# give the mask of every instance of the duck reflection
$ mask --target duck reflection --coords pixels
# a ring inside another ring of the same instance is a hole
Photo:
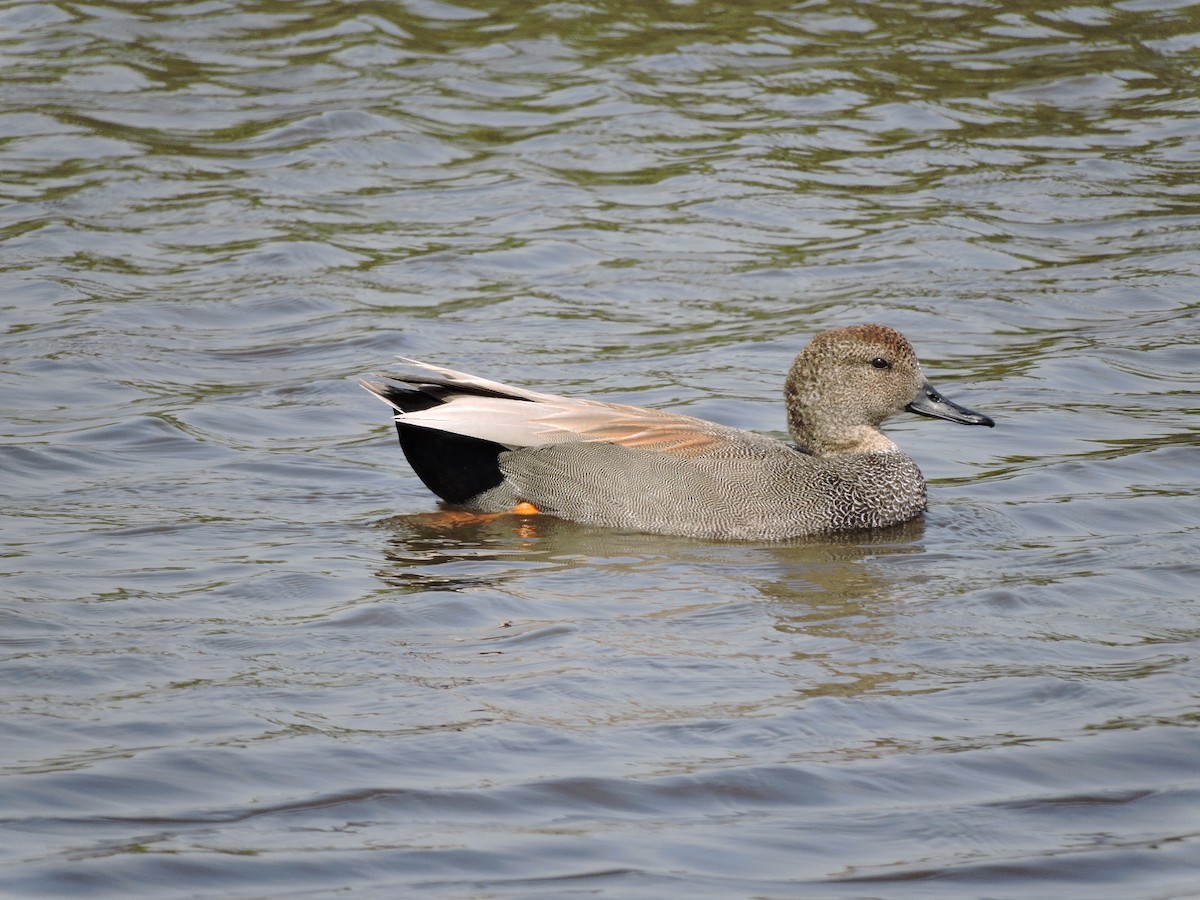
[[[890,655],[905,622],[897,612],[913,579],[889,564],[889,557],[926,553],[922,520],[864,533],[772,543],[728,543],[589,527],[545,515],[470,517],[424,514],[392,517],[375,523],[388,534],[378,575],[414,624],[405,639],[421,644],[421,654],[451,666],[463,684],[471,684],[472,700],[497,720],[555,727],[655,723],[672,728],[687,722],[738,721],[759,715],[800,715],[806,700],[896,692],[920,670]]]
[[[706,582],[705,571],[720,570],[722,577],[755,587],[762,599],[785,603],[805,602],[826,605],[886,592],[887,579],[863,562],[880,555],[923,552],[924,519],[917,519],[888,528],[853,533],[791,539],[783,542],[719,543],[701,539],[631,533],[582,525],[546,515],[482,514],[446,509],[436,512],[389,517],[374,524],[390,533],[385,548],[386,563],[376,574],[391,586],[427,590],[459,590],[470,587],[501,587],[504,579],[528,577],[530,565],[561,570],[576,569],[584,579],[589,566],[617,567],[635,575],[647,566],[680,566],[680,582]],[[483,575],[479,563],[504,563],[487,566]]]

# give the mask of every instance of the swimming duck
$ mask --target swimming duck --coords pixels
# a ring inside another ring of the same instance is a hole
[[[885,419],[904,411],[971,425],[994,426],[993,419],[946,400],[925,380],[909,340],[888,326],[873,324],[838,328],[815,335],[794,361],[784,385],[787,419],[794,445],[763,435],[668,411],[540,393],[406,358],[417,374],[380,375],[359,384],[392,407],[401,446],[416,475],[442,500],[479,513],[549,514],[581,523],[655,533],[722,539],[775,539],[885,527],[917,517],[926,509],[926,486],[919,468],[879,428]]]

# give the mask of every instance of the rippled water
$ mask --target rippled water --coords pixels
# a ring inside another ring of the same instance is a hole
[[[1185,3],[667,3],[19,3],[0,6],[0,273],[3,541],[0,617],[0,888],[15,895],[306,896],[345,891],[461,897],[1187,897],[1200,885],[1200,506],[1196,500],[1200,372],[1200,5]],[[545,518],[446,528],[396,448],[385,410],[353,381],[404,353],[540,389],[674,408],[765,432],[782,430],[781,379],[792,356],[818,329],[877,320],[905,330],[947,396],[998,418],[993,432],[916,419],[889,429],[932,480],[926,519],[867,539],[788,544],[717,544],[589,529]]]

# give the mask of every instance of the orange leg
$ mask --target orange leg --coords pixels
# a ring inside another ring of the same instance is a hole
[[[484,513],[461,510],[442,510],[432,513],[418,514],[414,517],[422,520],[429,526],[436,528],[451,528],[459,526],[486,522],[512,515],[523,516],[532,516],[541,513],[540,509],[530,502],[521,501],[511,511],[498,513]]]

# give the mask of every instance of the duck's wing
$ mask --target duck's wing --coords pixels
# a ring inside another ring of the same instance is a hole
[[[684,457],[700,456],[729,444],[772,439],[689,416],[646,408],[535,392],[439,366],[406,359],[406,363],[423,370],[422,374],[378,375],[383,381],[362,380],[359,384],[395,409],[397,423],[483,439],[512,449],[578,442],[601,442]]]

